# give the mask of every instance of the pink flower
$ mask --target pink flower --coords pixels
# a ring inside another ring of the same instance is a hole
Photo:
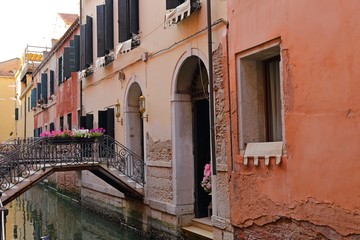
[[[210,164],[206,164],[204,170],[204,175],[207,176],[211,176],[211,165]]]

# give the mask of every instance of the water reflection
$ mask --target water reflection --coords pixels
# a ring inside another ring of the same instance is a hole
[[[145,239],[139,235],[119,225],[80,207],[77,203],[70,199],[67,199],[53,191],[38,185],[29,190],[21,196],[5,206],[9,209],[6,227],[6,232],[7,240],[13,239],[16,240],[39,240],[43,237],[48,236],[52,240],[89,240],[96,239],[111,240],[120,239],[129,240],[138,239],[136,240]]]

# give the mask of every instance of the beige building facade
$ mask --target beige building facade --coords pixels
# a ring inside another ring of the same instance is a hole
[[[16,107],[16,101],[15,80],[16,74],[20,66],[20,59],[17,58],[6,61],[0,63],[0,107],[1,111],[0,120],[0,143],[8,141],[16,137],[16,127],[15,122],[17,117],[19,113]]]
[[[217,105],[214,117],[217,142],[216,146],[211,146],[210,137],[209,67],[207,16],[207,8],[206,1],[113,1],[82,1],[81,23],[83,31],[89,39],[84,39],[81,43],[93,43],[87,46],[82,60],[80,78],[82,85],[82,114],[92,121],[92,126],[105,128],[108,134],[144,159],[145,163],[145,193],[143,203],[124,198],[122,194],[108,186],[89,172],[82,172],[82,196],[86,199],[96,198],[97,202],[102,201],[105,207],[114,197],[130,222],[132,212],[137,212],[146,231],[161,234],[169,233],[178,238],[182,227],[190,225],[194,219],[211,217],[213,230],[216,239],[231,239],[232,231],[230,224],[229,195],[227,182],[228,176],[226,161],[226,154],[224,112],[224,71],[222,63],[225,48],[222,43],[226,37],[227,26],[226,17],[226,2],[218,1],[212,3],[211,24],[215,90],[214,92]],[[211,162],[211,147],[215,147],[217,172],[212,177],[212,194],[208,194],[201,186],[205,165]],[[113,19],[113,25],[108,29],[109,24],[103,25],[101,19]],[[102,41],[104,31],[106,41]],[[106,111],[107,119],[102,116]]]

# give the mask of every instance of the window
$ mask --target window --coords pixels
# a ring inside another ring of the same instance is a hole
[[[62,115],[60,118],[60,130],[63,131],[64,129],[64,118]]]
[[[90,67],[93,62],[93,46],[92,25],[92,17],[88,16],[86,16],[86,24],[81,25],[80,32],[81,30],[80,37],[80,70],[84,70]]]
[[[104,5],[101,5],[97,6],[97,57],[101,57],[106,55],[104,54],[109,54],[110,51],[114,49],[114,40],[113,21],[114,23],[113,14],[113,0],[106,0]]]
[[[118,23],[119,41],[120,43],[128,40],[139,34],[139,1],[137,0],[119,0],[118,3]]]
[[[71,130],[72,128],[72,114],[70,113],[68,114],[67,115],[67,124],[68,128],[67,129]]]
[[[50,96],[54,94],[54,71],[52,70],[50,70]]]
[[[60,57],[58,60],[58,85],[60,86],[62,84],[63,80],[63,57]]]
[[[42,73],[41,76],[41,97],[43,100],[44,105],[46,102],[47,104],[48,92],[48,80],[47,73]]]
[[[282,141],[282,114],[280,64],[280,49],[278,45],[262,51],[250,54],[239,58],[240,102],[239,120],[240,138],[240,148],[245,149],[247,143],[266,142],[273,142]]]
[[[178,6],[185,2],[185,0],[166,0],[166,8],[167,10],[176,8]]]

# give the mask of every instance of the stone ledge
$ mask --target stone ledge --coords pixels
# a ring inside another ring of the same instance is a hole
[[[170,168],[172,167],[172,163],[171,162],[161,161],[147,161],[146,164],[146,166],[151,167],[161,167]]]

